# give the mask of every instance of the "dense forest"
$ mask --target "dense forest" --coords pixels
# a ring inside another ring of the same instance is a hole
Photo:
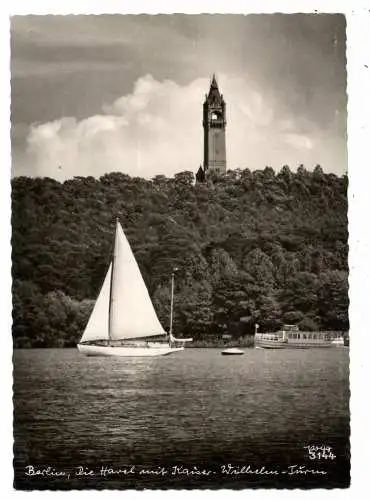
[[[150,180],[118,173],[107,174],[98,179],[77,177],[62,183],[50,178],[17,177],[12,180],[13,339],[15,347],[74,346],[81,336],[106,272],[111,254],[115,218],[119,218],[136,257],[161,322],[166,329],[169,325],[171,269],[177,267],[175,298],[174,331],[176,336],[190,335],[202,341],[226,334],[236,337],[254,332],[254,323],[259,322],[260,331],[275,330],[284,323],[296,324],[305,330],[348,330],[347,203],[347,176],[326,175],[319,165],[311,172],[300,166],[295,174],[285,165],[277,174],[270,166],[262,170],[233,170],[221,177],[209,178],[206,183],[195,184],[193,172],[182,172],[169,179],[160,174]]]

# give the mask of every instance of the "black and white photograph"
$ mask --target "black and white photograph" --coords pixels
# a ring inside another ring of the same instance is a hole
[[[10,21],[11,131],[11,204],[14,490],[154,490],[347,489],[351,483],[350,355],[352,334],[349,320],[347,90],[347,20],[344,13],[182,14],[12,15]]]

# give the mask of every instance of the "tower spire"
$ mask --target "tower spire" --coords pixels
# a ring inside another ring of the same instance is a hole
[[[210,85],[209,91],[206,100],[210,103],[216,104],[217,103],[221,103],[223,99],[220,93],[215,73],[213,73],[212,79]]]

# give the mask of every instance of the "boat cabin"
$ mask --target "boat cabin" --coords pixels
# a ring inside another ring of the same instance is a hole
[[[291,331],[289,332],[285,332],[285,338],[292,341],[297,340],[316,342],[321,342],[326,341],[328,342],[342,338],[342,334],[335,332],[301,332],[299,331],[295,332]]]

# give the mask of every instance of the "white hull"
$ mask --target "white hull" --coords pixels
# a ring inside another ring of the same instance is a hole
[[[221,352],[222,355],[243,355],[244,353],[245,352],[237,348],[228,348],[222,351]]]
[[[333,340],[332,343],[334,346],[344,346],[344,339],[340,339],[336,340]]]
[[[119,357],[144,357],[165,356],[180,351],[184,350],[184,347],[171,347],[167,344],[160,346],[136,347],[114,346],[106,346],[90,345],[78,344],[78,350],[83,354],[89,356],[97,356],[110,357],[114,356]]]
[[[270,340],[256,340],[255,346],[266,349],[297,349],[320,348],[331,348],[342,345],[344,344],[341,344],[330,341],[321,341],[317,342],[303,341],[292,341],[290,340],[286,342]]]
[[[257,341],[256,339],[255,346],[256,348],[267,349],[285,349],[289,347],[286,342],[282,342],[270,340],[266,340],[266,341],[261,340]]]

